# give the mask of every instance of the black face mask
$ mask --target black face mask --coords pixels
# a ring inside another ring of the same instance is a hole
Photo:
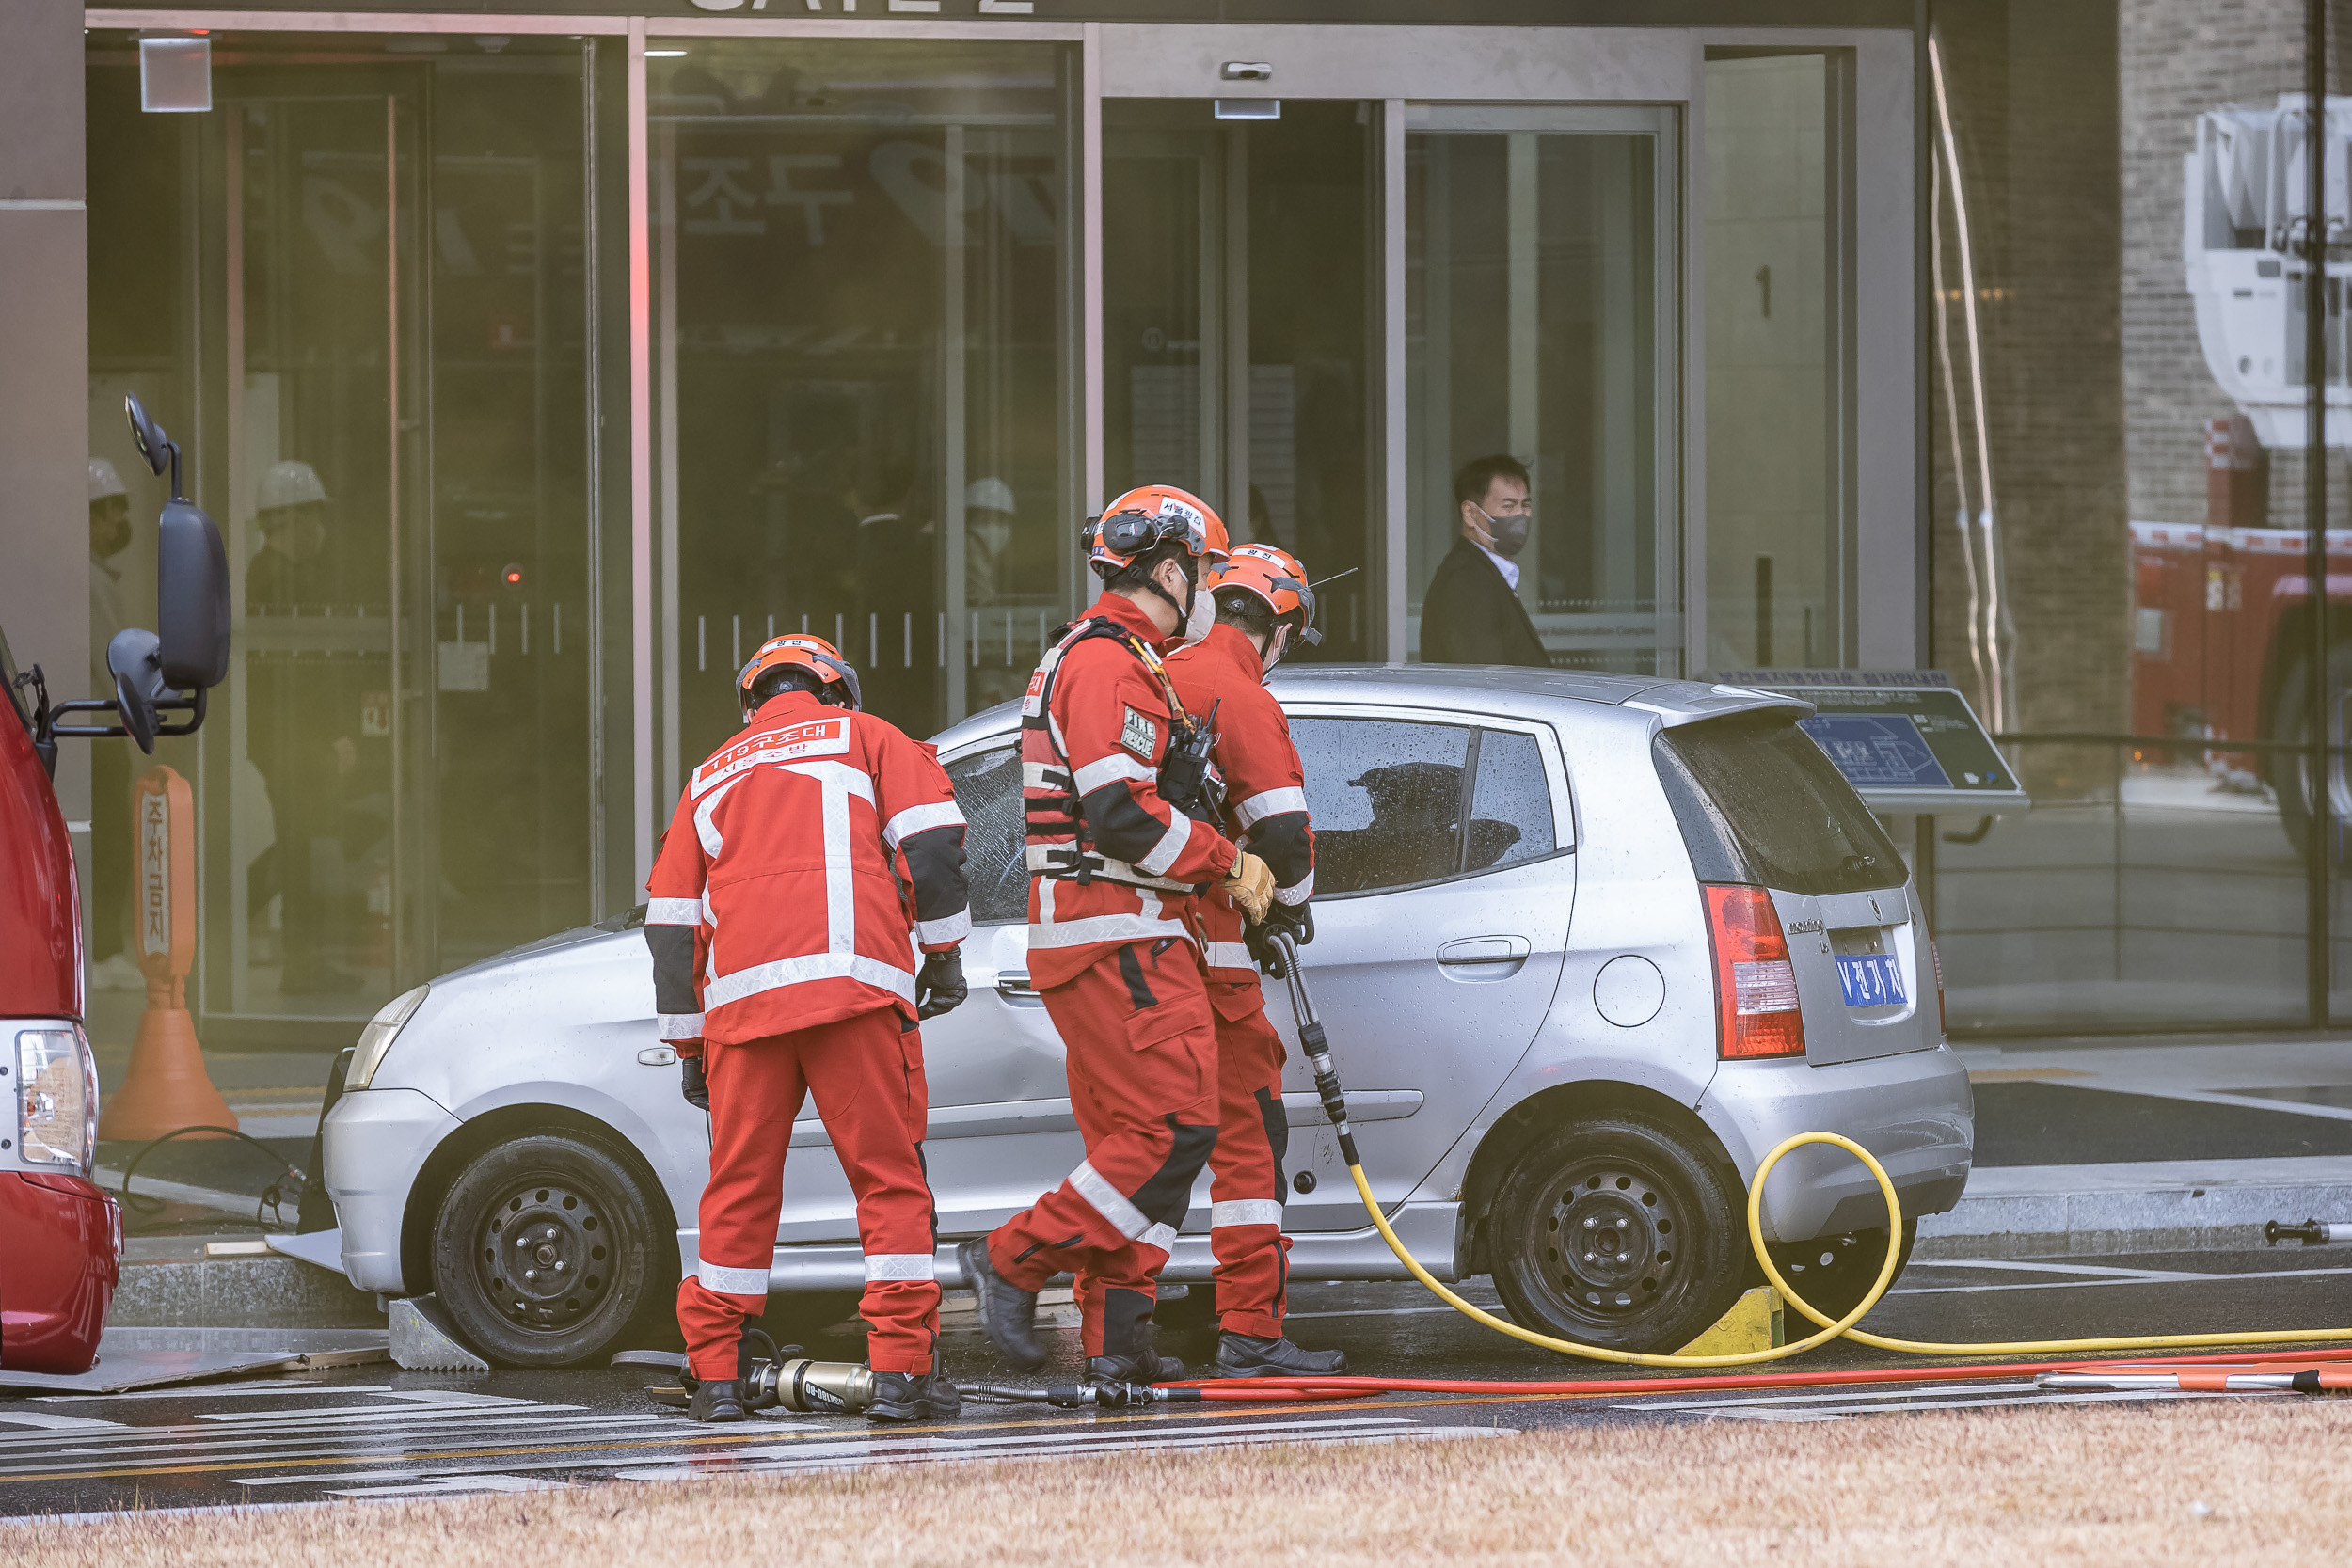
[[[1505,558],[1516,557],[1524,547],[1528,540],[1533,520],[1532,514],[1522,513],[1497,519],[1473,501],[1470,506],[1486,521],[1488,537],[1486,547]]]

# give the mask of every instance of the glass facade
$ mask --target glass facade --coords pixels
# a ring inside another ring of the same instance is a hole
[[[366,1016],[414,981],[592,916],[593,562],[588,127],[595,45],[582,40],[270,36],[214,40],[210,113],[143,114],[134,41],[93,34],[88,57],[92,455],[138,490],[130,516],[151,520],[161,488],[139,469],[119,416],[123,392],[137,391],[187,446],[195,494],[223,526],[239,614],[230,673],[200,734],[158,753],[195,783],[203,810],[199,995],[215,1038],[270,1039]],[[139,760],[127,742],[101,743],[95,809],[97,958],[119,949],[129,782]],[[104,555],[93,531],[93,582],[120,595],[93,619],[93,660],[153,584],[133,580],[153,547]]]
[[[1429,107],[1409,120],[1405,145],[1410,623],[1410,656],[1461,644],[1461,627],[1427,622],[1422,590],[1478,522],[1456,494],[1456,473],[1482,456],[1514,457],[1525,467],[1535,519],[1515,557],[1517,592],[1552,665],[1675,674],[1682,668],[1677,356],[1679,341],[1671,303],[1678,294],[1677,164],[1671,117],[1645,110],[1593,111]]]
[[[2352,662],[2326,604],[2352,568],[2344,107],[2327,111],[2316,278],[2306,91],[2352,27],[2333,10],[2324,52],[2299,5],[2195,11],[2182,0],[1937,0],[1926,37],[1863,28],[1788,48],[1693,28],[1674,86],[1399,98],[1369,77],[1265,103],[1112,89],[1075,24],[774,37],[745,18],[595,33],[215,32],[208,113],[145,113],[134,34],[88,35],[91,457],[92,685],[111,632],[143,618],[161,491],[119,436],[121,394],[135,390],[185,442],[194,491],[228,536],[239,613],[233,669],[203,731],[158,752],[196,784],[203,846],[199,1004],[208,1043],[332,1036],[419,979],[633,904],[647,846],[684,769],[736,724],[731,673],[771,632],[806,627],[838,641],[877,710],[919,735],[1016,695],[1051,631],[1087,596],[1076,524],[1131,483],[1180,483],[1326,578],[1323,659],[1422,658],[1430,580],[1465,538],[1456,472],[1486,455],[1522,464],[1532,521],[1509,583],[1549,665],[1663,674],[1775,666],[1946,669],[1999,737],[2035,804],[2005,818],[1891,822],[1931,899],[1954,1035],[2323,1024],[2352,1003],[2343,746]],[[134,752],[95,748],[93,958],[122,950]]]
[[[2314,810],[2311,778],[2342,779],[2341,759],[2312,766],[2314,736],[2339,746],[2351,664],[2321,610],[2342,588],[2347,406],[2341,342],[2345,111],[2331,103],[2326,119],[2324,277],[2312,277],[2308,88],[2315,62],[2334,93],[2350,12],[2331,7],[2326,45],[2310,36],[2307,7],[2273,3],[2221,13],[2171,1],[2028,5],[1938,0],[1929,62],[1933,653],[2000,736],[2035,804],[2025,816],[1933,824],[1934,909],[1955,1033],[2326,1024],[2343,1005],[2342,791]],[[2328,593],[2311,594],[2313,522],[2325,522]],[[2306,309],[2317,284],[2324,355],[2306,359]],[[2315,380],[2331,411],[2316,443],[2310,415]]]

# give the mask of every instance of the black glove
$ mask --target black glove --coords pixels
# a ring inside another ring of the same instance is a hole
[[[1314,933],[1311,904],[1287,905],[1278,902],[1269,909],[1267,919],[1262,924],[1245,926],[1245,942],[1253,959],[1269,977],[1279,979],[1286,978],[1286,966],[1274,938],[1279,933],[1289,934],[1296,945],[1303,947],[1312,942]]]
[[[916,982],[918,1018],[926,1020],[949,1012],[967,999],[968,988],[962,972],[960,948],[928,954]]]
[[[699,1055],[680,1056],[682,1096],[689,1103],[705,1112],[710,1110],[710,1099],[704,1061]]]

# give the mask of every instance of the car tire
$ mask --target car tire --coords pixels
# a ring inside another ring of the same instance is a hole
[[[1836,1234],[1794,1243],[1767,1243],[1772,1262],[1791,1287],[1806,1303],[1834,1320],[1844,1316],[1864,1299],[1884,1261],[1888,1233],[1885,1227]],[[1892,1289],[1911,1259],[1917,1236],[1917,1218],[1906,1217]],[[1787,1335],[1791,1339],[1807,1337],[1821,1327],[1792,1308],[1788,1309]]]
[[[1488,1224],[1494,1282],[1517,1324],[1538,1332],[1604,1348],[1655,1354],[1676,1352],[1714,1323],[1741,1294],[1743,1244],[1737,1196],[1723,1169],[1692,1147],[1689,1137],[1645,1117],[1628,1113],[1572,1124],[1546,1133],[1522,1152],[1502,1178]],[[1570,1235],[1595,1243],[1582,1248],[1561,1244]]]
[[[461,1170],[436,1212],[431,1275],[440,1302],[467,1340],[488,1360],[511,1367],[552,1367],[595,1362],[610,1350],[638,1348],[639,1338],[662,1335],[675,1311],[668,1283],[676,1276],[674,1231],[664,1229],[667,1212],[653,1183],[612,1149],[575,1132],[546,1132],[516,1137],[483,1151]],[[524,1269],[513,1267],[520,1246]]]

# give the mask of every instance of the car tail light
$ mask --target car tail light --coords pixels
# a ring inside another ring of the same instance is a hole
[[[1938,996],[1939,1017],[1939,1038],[1947,1034],[1947,1026],[1945,999],[1944,979],[1940,957],[1940,947],[1931,937],[1931,952]]]
[[[1805,1050],[1804,1024],[1788,947],[1768,892],[1752,886],[1710,884],[1704,886],[1715,964],[1719,1016],[1719,1054],[1726,1060],[1802,1055]]]
[[[59,1165],[87,1173],[94,1158],[99,1094],[93,1056],[79,1028],[21,1030],[15,1037],[15,1126],[20,1158],[27,1164]]]

